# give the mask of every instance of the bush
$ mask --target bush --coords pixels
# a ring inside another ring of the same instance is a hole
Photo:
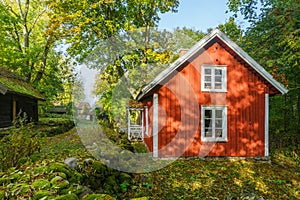
[[[60,134],[61,134],[70,130],[75,126],[74,121],[70,118],[40,118],[39,125],[40,126],[39,131],[41,135],[50,136],[54,136]]]
[[[26,161],[25,157],[26,158],[30,156],[36,151],[40,149],[39,136],[39,135],[34,133],[34,131],[32,131],[33,125],[34,124],[29,124],[25,126],[23,125],[22,124],[20,128],[14,128],[10,129],[10,134],[3,137],[0,141],[0,168],[1,170],[5,170],[18,164],[20,164],[25,163],[22,161]]]

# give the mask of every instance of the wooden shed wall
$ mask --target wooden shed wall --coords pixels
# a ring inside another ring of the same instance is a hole
[[[37,99],[31,98],[13,93],[8,93],[4,95],[0,94],[0,127],[4,127],[11,126],[14,119],[15,118],[13,117],[18,115],[20,111],[22,111],[21,115],[22,117],[25,111],[26,113],[28,122],[29,121],[37,122],[38,120],[38,106]],[[13,105],[15,100],[15,107],[15,114],[13,113],[14,111]]]
[[[11,125],[12,119],[12,114],[11,116],[12,110],[12,96],[10,95],[4,95],[0,94],[0,127],[6,127]]]
[[[262,77],[255,72],[233,54],[228,52],[225,45],[221,43],[215,42],[203,52],[202,52],[179,70],[178,73],[169,80],[154,93],[159,93],[159,133],[158,138],[159,156],[165,157],[172,156],[264,156],[264,149],[265,95],[269,90]],[[201,142],[201,105],[227,105],[227,142],[219,142],[215,143]],[[227,93],[210,93],[201,91],[201,68],[202,64],[227,65]],[[149,129],[150,136],[145,141],[151,151],[153,150],[151,140],[152,129]],[[151,106],[151,99],[143,102]],[[151,112],[149,112],[149,122],[152,120]],[[148,127],[151,128],[150,122]]]

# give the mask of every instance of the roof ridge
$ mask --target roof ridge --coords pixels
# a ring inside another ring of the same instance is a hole
[[[173,73],[179,67],[188,60],[212,40],[217,37],[222,41],[248,64],[280,92],[283,94],[288,92],[288,90],[284,88],[282,84],[277,81],[260,65],[242,49],[226,35],[218,29],[214,29],[191,48],[182,56],[180,57],[167,68],[160,73],[149,83],[143,88],[137,98],[139,101],[143,97],[166,78]]]

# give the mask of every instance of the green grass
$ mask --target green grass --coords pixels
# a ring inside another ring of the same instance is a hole
[[[272,164],[254,161],[238,160],[234,161],[226,160],[218,160],[214,161],[210,160],[192,159],[181,159],[174,162],[166,168],[154,172],[143,174],[136,174],[134,183],[126,193],[122,195],[123,198],[148,196],[152,199],[212,199],[216,198],[223,199],[231,197],[240,197],[246,194],[253,193],[258,197],[262,197],[265,199],[300,199],[300,167],[299,169],[300,160],[296,152],[286,151],[288,152],[273,152],[272,160]],[[51,152],[56,155],[62,152],[68,156],[83,156],[86,152],[78,136],[73,132],[68,133],[53,137],[45,143],[46,145],[42,148],[42,152]]]
[[[170,165],[160,170],[148,173],[140,174],[136,174],[133,182],[126,186],[123,193],[117,195],[122,199],[127,199],[141,197],[149,197],[149,199],[243,199],[242,197],[247,194],[254,195],[258,198],[261,197],[265,199],[300,199],[300,171],[299,167],[300,161],[298,151],[283,151],[281,152],[273,152],[271,164],[262,162],[242,160],[213,160],[191,159],[180,159],[174,162]],[[41,151],[34,154],[33,159],[20,167],[22,169],[39,166],[46,162],[61,162],[68,157],[75,157],[81,160],[91,156],[86,150],[77,134],[74,128],[71,131],[51,137],[45,137],[42,142]]]

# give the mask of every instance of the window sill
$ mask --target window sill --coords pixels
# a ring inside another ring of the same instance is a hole
[[[201,92],[214,93],[226,93],[229,91],[225,90],[201,90]]]
[[[226,139],[206,139],[202,138],[201,141],[204,142],[218,142],[219,143],[224,142],[224,143],[229,141]]]

